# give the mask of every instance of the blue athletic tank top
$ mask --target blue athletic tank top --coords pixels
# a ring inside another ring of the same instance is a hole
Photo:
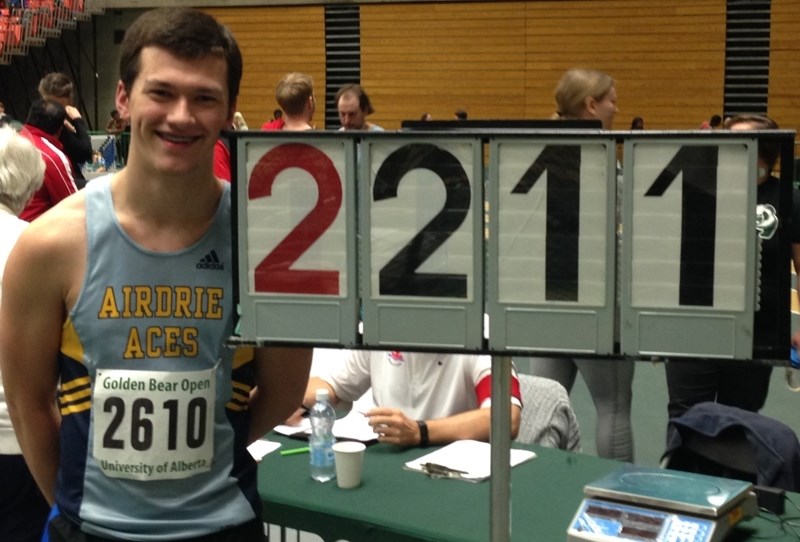
[[[253,385],[252,349],[233,350],[224,346],[234,327],[230,217],[230,189],[227,183],[212,225],[203,238],[191,247],[172,253],[152,252],[138,245],[124,231],[115,216],[109,176],[91,181],[85,189],[88,250],[86,273],[78,299],[63,327],[60,361],[61,452],[56,497],[60,511],[93,535],[139,540],[169,540],[205,535],[252,520],[260,515],[254,462],[246,450],[249,416],[247,410],[249,392]]]

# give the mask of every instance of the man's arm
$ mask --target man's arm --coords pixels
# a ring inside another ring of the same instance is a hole
[[[59,431],[61,418],[56,399],[58,380],[58,358],[65,308],[64,299],[68,275],[70,260],[64,257],[64,248],[58,246],[57,231],[47,227],[48,220],[42,218],[42,222],[30,225],[13,250],[5,267],[2,302],[0,306],[0,366],[3,376],[5,394],[16,435],[32,474],[48,502],[53,503],[59,458]]]
[[[317,376],[309,377],[302,403],[285,422],[288,425],[300,425],[307,412],[316,401],[316,390],[320,388],[324,388],[328,390],[330,404],[335,407],[339,401],[333,388],[329,383]]]
[[[251,395],[250,401],[251,421],[249,442],[255,441],[289,417],[301,403],[308,379],[312,353],[311,348],[271,347],[255,349],[256,377],[256,387]]]
[[[486,441],[490,440],[491,409],[487,407],[472,410],[444,418],[429,420],[425,420],[428,430],[429,443],[433,445],[447,444],[457,440],[468,439]],[[416,446],[420,444],[421,436],[419,426],[416,420],[411,419],[398,409],[386,408],[375,408],[367,412],[369,423],[379,435],[379,441],[402,446]],[[521,415],[521,408],[517,405],[511,405],[511,439],[516,438],[519,430]]]
[[[79,110],[73,106],[66,106],[68,121],[73,129],[69,133],[64,135],[61,139],[65,152],[70,159],[78,163],[91,162],[93,151],[88,126],[82,117]]]
[[[304,396],[302,405],[309,408],[316,402],[316,391],[321,388],[328,390],[329,397],[329,401],[332,406],[336,406],[338,404],[339,400],[333,388],[328,382],[317,376],[314,376],[309,379]]]

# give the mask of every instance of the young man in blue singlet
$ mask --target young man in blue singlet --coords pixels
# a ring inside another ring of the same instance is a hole
[[[46,499],[57,507],[47,529],[50,541],[152,540],[263,541],[255,465],[245,446],[288,417],[302,400],[312,352],[304,348],[230,349],[224,346],[235,325],[229,185],[212,175],[213,147],[221,130],[232,123],[242,68],[241,55],[230,33],[211,17],[195,10],[179,8],[146,12],[128,30],[122,45],[116,108],[132,128],[128,163],[122,171],[93,181],[86,189],[62,202],[25,231],[8,260],[4,280],[4,295],[0,316],[0,359],[11,415],[25,458]],[[212,253],[219,266],[197,268]]]

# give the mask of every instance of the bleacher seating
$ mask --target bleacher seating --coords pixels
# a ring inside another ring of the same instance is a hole
[[[93,14],[103,13],[103,8],[97,6],[95,0],[25,0],[11,4],[18,7],[10,7],[0,0],[0,64],[9,64],[14,55],[26,55],[30,47],[39,47],[44,46],[46,39],[58,37],[63,29],[75,29],[77,22],[90,19]]]

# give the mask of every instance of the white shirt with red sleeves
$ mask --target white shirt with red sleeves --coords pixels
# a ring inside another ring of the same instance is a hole
[[[346,351],[343,360],[337,362],[334,357],[328,362],[315,362],[319,372],[318,376],[330,384],[339,399],[345,401],[356,401],[372,386],[375,405],[401,409],[406,415],[414,419],[437,419],[478,408],[489,407],[491,402],[491,358],[487,356],[457,354],[372,351]],[[512,375],[512,403],[521,406],[519,384],[514,371]]]

